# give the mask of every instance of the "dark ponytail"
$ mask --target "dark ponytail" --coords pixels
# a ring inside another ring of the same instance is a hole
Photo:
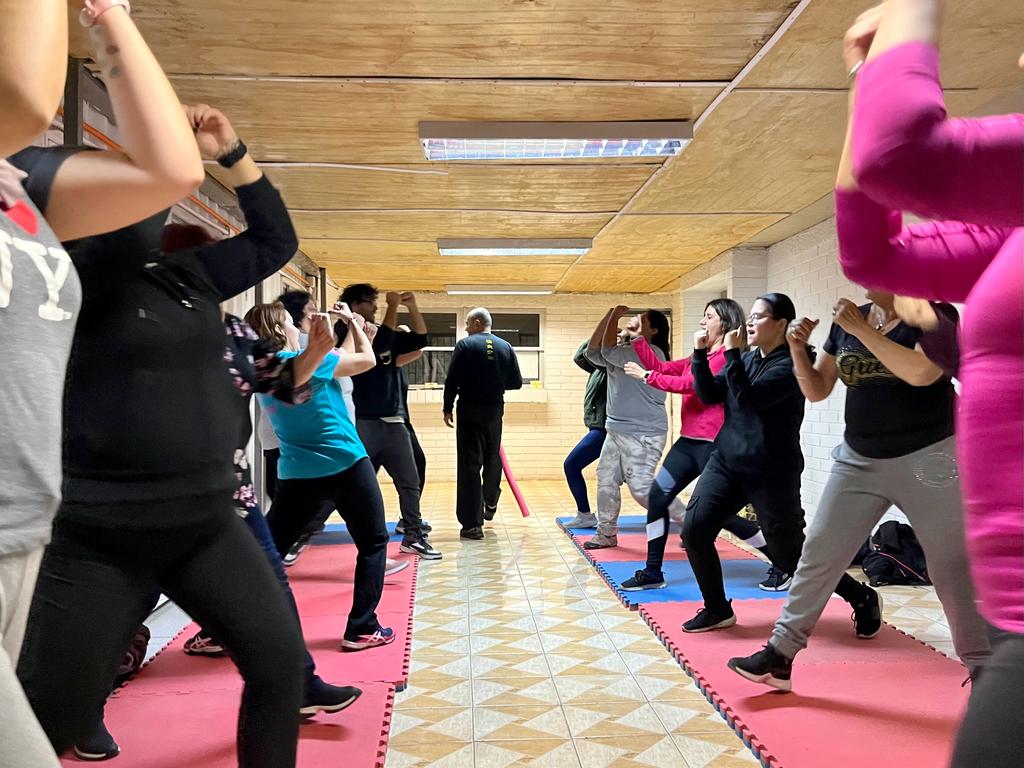
[[[650,341],[650,344],[657,347],[662,350],[666,360],[670,359],[670,328],[668,318],[661,312],[657,310],[649,310],[645,313],[650,327],[654,330],[654,334]]]

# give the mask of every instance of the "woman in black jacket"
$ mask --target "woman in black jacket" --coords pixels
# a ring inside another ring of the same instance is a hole
[[[703,403],[725,403],[725,421],[716,439],[715,448],[699,480],[686,511],[682,534],[689,560],[706,605],[682,627],[685,632],[703,632],[733,626],[737,619],[726,597],[720,560],[713,543],[726,521],[749,503],[755,508],[767,545],[767,553],[775,567],[787,573],[795,573],[804,540],[804,513],[801,506],[800,483],[804,462],[800,444],[800,429],[804,417],[805,399],[798,385],[786,340],[787,328],[797,315],[790,297],[776,292],[758,297],[747,320],[746,330],[750,351],[741,353],[741,330],[735,329],[725,336],[726,364],[722,372],[713,376],[707,362],[707,350],[695,349],[692,360],[695,391]],[[863,589],[847,574],[837,590],[852,603],[861,599]]]
[[[64,496],[40,571],[18,673],[39,720],[58,753],[86,734],[99,712],[119,657],[144,615],[148,592],[157,584],[181,607],[226,643],[245,680],[238,732],[238,760],[243,767],[292,768],[295,762],[299,708],[302,704],[302,645],[298,624],[259,545],[234,510],[235,476],[232,459],[238,437],[238,393],[225,370],[225,332],[219,304],[281,269],[296,252],[297,239],[281,197],[259,170],[222,114],[204,106],[187,109],[202,156],[220,162],[250,226],[242,235],[204,247],[164,255],[159,252],[166,212],[110,234],[65,243],[83,283],[83,304],[72,349],[64,401]],[[45,211],[48,191],[64,160],[79,149],[29,149],[12,160],[29,174],[25,186]],[[316,364],[297,358],[292,364],[296,386],[308,381]]]

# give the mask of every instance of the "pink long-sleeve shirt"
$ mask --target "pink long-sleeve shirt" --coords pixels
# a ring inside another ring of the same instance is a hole
[[[691,439],[713,441],[723,425],[725,416],[723,404],[707,405],[700,401],[694,390],[694,379],[691,369],[691,357],[673,361],[663,361],[658,358],[646,340],[640,337],[632,343],[643,367],[651,371],[647,384],[662,391],[682,394],[681,423],[680,435]],[[719,373],[726,363],[724,346],[709,355],[709,364],[713,374]]]
[[[938,51],[929,44],[911,43],[894,48],[871,61],[860,71],[853,127],[853,161],[859,190],[836,190],[836,207],[841,266],[848,278],[863,285],[927,299],[966,302],[961,335],[962,356],[960,378],[963,386],[958,419],[960,472],[966,505],[968,546],[983,615],[1001,629],[1024,634],[1024,312],[1024,115],[1010,115],[977,119],[948,119],[938,74]],[[902,227],[901,209],[932,218],[957,219]]]

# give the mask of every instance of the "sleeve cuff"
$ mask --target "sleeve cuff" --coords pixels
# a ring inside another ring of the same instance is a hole
[[[727,362],[736,362],[741,361],[742,357],[742,351],[739,349],[727,349],[724,354]]]

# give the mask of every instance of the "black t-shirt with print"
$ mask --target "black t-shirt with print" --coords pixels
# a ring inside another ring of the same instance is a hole
[[[854,451],[869,458],[891,458],[906,455],[938,442],[954,433],[955,394],[950,380],[944,377],[929,386],[913,386],[900,379],[886,368],[858,339],[833,324],[823,350],[835,357],[840,378],[847,387],[845,410],[845,440]],[[886,335],[889,340],[913,350],[923,335],[921,331],[901,322]],[[871,305],[860,306],[861,313],[866,316]]]

